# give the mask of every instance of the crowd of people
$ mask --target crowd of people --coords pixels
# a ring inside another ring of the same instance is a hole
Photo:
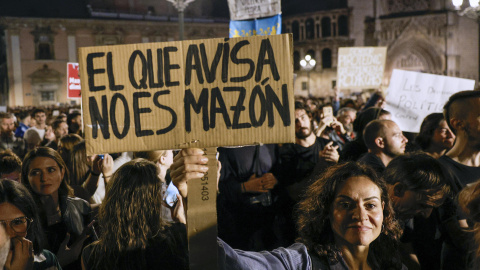
[[[258,145],[218,149],[218,185],[217,206],[218,228],[218,269],[480,269],[480,90],[459,92],[451,96],[441,113],[432,113],[424,119],[418,134],[403,132],[383,105],[384,99],[380,93],[374,93],[368,101],[334,98],[330,100],[298,97],[295,102],[295,143],[279,145]],[[64,112],[47,108],[17,108],[0,114],[0,269],[189,269],[189,259],[185,216],[188,194],[187,181],[205,176],[208,160],[201,149],[157,150],[146,152],[105,153],[87,156],[86,143],[83,137],[81,112],[74,110]]]

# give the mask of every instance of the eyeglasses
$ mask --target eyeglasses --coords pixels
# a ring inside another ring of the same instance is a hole
[[[0,220],[0,224],[1,223],[5,225],[8,223],[11,229],[15,231],[17,233],[25,233],[33,222],[33,219],[26,217],[21,217],[11,220]]]

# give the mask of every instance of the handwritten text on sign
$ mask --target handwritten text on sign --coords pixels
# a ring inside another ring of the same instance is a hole
[[[386,47],[345,47],[343,48],[339,48],[337,80],[339,89],[356,89],[375,88],[380,86],[382,82],[386,56]]]
[[[230,16],[231,20],[245,20],[273,16],[281,13],[281,0],[228,0],[228,3],[230,11]]]
[[[292,121],[293,106],[291,40],[289,34],[276,36],[156,43],[80,48],[80,66],[83,89],[87,89],[83,96],[83,103],[87,152],[92,153],[162,149],[235,145],[266,143],[293,142],[294,136]]]
[[[432,113],[443,111],[443,107],[450,96],[457,92],[464,90],[473,90],[475,81],[471,80],[430,74],[408,71],[394,69],[392,75],[386,97],[387,106],[384,108],[392,113],[392,118],[399,126],[404,131],[418,133],[422,122],[426,116]]]

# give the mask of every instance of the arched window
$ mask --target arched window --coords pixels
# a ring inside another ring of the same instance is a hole
[[[315,38],[314,27],[314,20],[311,18],[310,18],[306,20],[305,24],[306,34],[306,38],[309,39],[313,39]]]
[[[293,58],[294,70],[296,71],[300,70],[300,53],[298,51],[294,51]]]
[[[338,19],[338,35],[341,36],[348,36],[348,20],[347,16],[344,15],[340,15]]]
[[[291,30],[293,35],[293,39],[294,41],[298,41],[299,39],[299,25],[298,21],[294,21],[292,24],[292,30]]]
[[[330,49],[326,48],[322,50],[322,68],[326,69],[327,68],[331,68],[332,66],[332,54]]]
[[[321,21],[322,35],[322,37],[330,37],[331,35],[331,19],[328,17],[323,17]]]
[[[314,57],[316,57],[315,52],[314,50],[308,50],[306,54],[306,55],[310,55],[313,59],[318,60]]]

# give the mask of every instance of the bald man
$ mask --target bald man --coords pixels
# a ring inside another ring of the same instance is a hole
[[[390,120],[373,120],[364,129],[363,137],[369,152],[362,156],[358,161],[374,168],[378,173],[382,173],[390,162],[394,158],[405,153],[405,147],[408,141],[397,124]]]

